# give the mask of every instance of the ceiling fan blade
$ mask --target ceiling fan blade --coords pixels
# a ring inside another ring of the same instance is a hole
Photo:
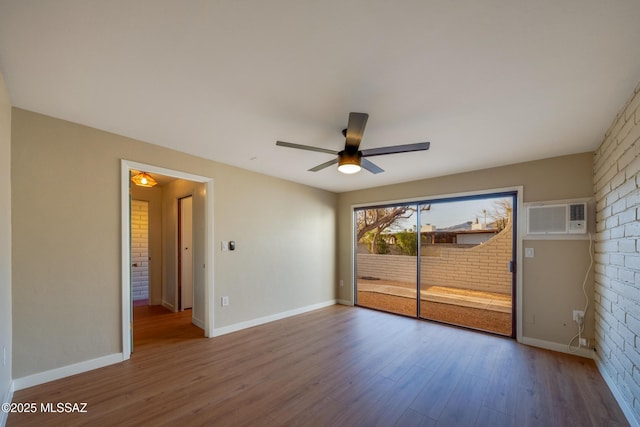
[[[292,143],[280,141],[277,141],[275,145],[280,146],[292,148],[319,152],[337,155],[338,151],[315,147]]]
[[[379,173],[384,172],[384,170],[370,161],[362,157],[361,162],[361,167],[374,174],[378,174]]]
[[[349,114],[348,127],[347,125],[346,137],[345,150],[352,152],[358,151],[359,146],[361,142],[367,121],[369,116],[365,113],[356,113],[352,112]]]
[[[430,142],[422,142],[424,143],[407,144],[403,145],[382,147],[362,150],[362,156],[365,157],[408,152],[428,150],[430,146]]]
[[[316,166],[308,170],[309,171],[317,172],[325,168],[338,163],[338,158],[336,158]]]

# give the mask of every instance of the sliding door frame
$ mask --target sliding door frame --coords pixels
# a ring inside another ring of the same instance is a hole
[[[450,202],[458,200],[470,200],[502,195],[515,198],[512,215],[512,225],[515,236],[512,243],[512,254],[515,271],[513,276],[512,293],[512,335],[518,342],[522,342],[523,332],[522,268],[522,255],[521,251],[523,231],[521,227],[520,215],[522,211],[524,194],[523,186],[509,187],[457,193],[426,195],[419,197],[405,199],[381,201],[376,201],[351,205],[352,217],[351,227],[353,234],[351,255],[353,260],[351,268],[352,286],[352,304],[357,306],[357,269],[356,210],[381,208],[392,206],[404,206],[414,204],[418,204],[418,222],[420,218],[419,209],[420,204],[438,201],[445,201]],[[417,299],[420,300],[420,284],[419,280],[420,270],[420,249],[418,249],[417,276]],[[417,316],[419,319],[419,301],[417,307]],[[421,246],[420,240],[417,248]],[[419,232],[417,238],[421,238]]]

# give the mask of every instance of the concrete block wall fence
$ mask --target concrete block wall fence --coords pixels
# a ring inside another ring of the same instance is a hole
[[[507,294],[511,294],[512,284],[512,276],[508,269],[508,264],[512,256],[512,226],[510,222],[505,229],[483,244],[470,248],[455,248],[443,247],[439,252],[439,256],[421,256],[421,284],[425,286],[431,285],[446,286]],[[357,272],[359,277],[374,277],[384,280],[415,283],[416,279],[416,258],[411,256],[395,255],[357,254]]]

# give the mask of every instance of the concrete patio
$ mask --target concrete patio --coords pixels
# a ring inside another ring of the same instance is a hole
[[[501,312],[506,313],[511,313],[512,307],[512,302],[511,295],[450,287],[431,285],[422,285],[420,290],[421,300],[481,309]],[[409,298],[416,298],[416,291],[415,284],[411,283],[396,282],[384,280],[374,280],[358,279],[358,291],[375,292]]]
[[[507,335],[511,335],[511,326],[512,300],[511,295],[499,293],[432,285],[423,285],[420,291],[421,304],[420,317]],[[358,279],[357,285],[358,297],[358,305],[397,313],[412,316],[416,315],[416,284],[384,280]]]

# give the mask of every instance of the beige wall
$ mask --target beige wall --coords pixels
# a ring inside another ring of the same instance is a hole
[[[0,74],[0,403],[7,401],[12,378],[11,374],[12,360],[12,298],[11,287],[12,279],[11,256],[11,131],[11,105],[2,74]],[[6,352],[7,364],[3,364],[4,351]],[[5,414],[0,413],[0,425]]]
[[[596,315],[596,338],[600,367],[609,377],[628,408],[628,416],[635,417],[636,423],[640,423],[640,84],[613,122],[603,142],[596,151],[594,163],[594,175],[597,212],[596,272],[595,283]]]
[[[148,202],[149,216],[149,233],[148,238],[150,262],[149,267],[149,305],[160,305],[162,294],[162,200],[162,187],[153,187],[149,188],[132,185],[131,190],[132,198],[138,200],[143,200]]]
[[[551,241],[525,240],[522,246],[534,249],[535,258],[523,258],[523,335],[532,338],[560,344],[568,344],[569,340],[577,334],[577,325],[572,318],[573,310],[584,310],[585,299],[582,289],[582,284],[590,262],[589,243],[583,240]],[[593,267],[586,281],[586,291],[589,296],[589,307],[585,315],[585,329],[583,337],[594,340],[593,311]],[[577,346],[578,342],[574,341],[572,346]]]
[[[103,356],[121,352],[120,211],[120,158],[213,178],[214,182],[214,232],[216,240],[236,240],[238,249],[233,252],[215,252],[214,278],[215,296],[229,295],[231,303],[227,308],[215,307],[214,326],[218,328],[335,299],[336,194],[254,173],[112,134],[19,109],[13,109],[12,145],[13,283],[13,377],[18,378]]]
[[[338,200],[339,218],[338,264],[339,279],[344,280],[345,286],[338,289],[339,300],[353,301],[352,242],[352,205],[431,197],[477,191],[523,186],[524,202],[593,197],[592,153],[584,153],[435,178],[339,194]],[[588,262],[588,241],[524,241],[524,247],[536,246],[536,258],[525,260],[523,267],[523,336],[555,344],[567,344],[576,331],[576,326],[572,319],[572,310],[582,308],[585,302],[581,287]],[[587,333],[593,337],[593,321],[588,318]],[[541,277],[539,271],[553,271],[553,275]],[[555,258],[546,257],[547,253],[555,253]]]
[[[294,308],[290,301],[298,301],[301,307],[335,298],[336,268],[336,194],[262,176],[243,170],[238,170],[235,174],[220,174],[215,183],[216,205],[215,224],[216,246],[215,320],[217,325],[231,325],[246,319],[247,311],[263,317],[275,312],[281,312]],[[236,251],[220,252],[219,241],[236,241]],[[222,296],[230,296],[230,306],[222,308],[219,301]],[[331,287],[325,287],[331,281]]]

